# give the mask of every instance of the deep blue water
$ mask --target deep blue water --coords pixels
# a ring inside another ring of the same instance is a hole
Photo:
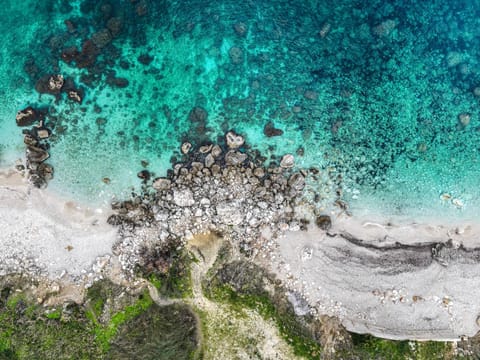
[[[311,188],[327,204],[335,199],[334,189],[341,187],[341,197],[358,212],[370,209],[389,215],[471,218],[480,213],[480,62],[479,1],[241,1],[30,1],[5,0],[0,9],[2,41],[0,61],[0,164],[9,165],[23,153],[21,129],[15,125],[15,112],[28,105],[48,108],[47,124],[53,129],[50,163],[55,166],[55,177],[49,186],[63,195],[96,202],[109,201],[113,195],[123,197],[141,184],[135,174],[142,169],[141,161],[148,161],[148,168],[159,175],[164,174],[178,153],[180,143],[187,139],[197,144],[218,139],[229,128],[245,135],[249,144],[274,161],[287,152],[297,154],[297,165],[303,167],[316,167],[321,170],[321,181]],[[39,79],[50,74],[62,74],[86,93],[81,105],[68,99],[65,93],[58,97],[37,93]],[[208,118],[192,122],[188,115],[193,107],[205,108]],[[282,130],[283,135],[271,137],[265,135],[265,126]]]

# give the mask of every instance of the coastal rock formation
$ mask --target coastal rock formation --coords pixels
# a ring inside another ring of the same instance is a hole
[[[34,124],[34,122],[38,120],[38,116],[36,110],[30,106],[26,108],[17,112],[16,117],[16,121],[18,126],[22,127],[26,126],[30,126]]]
[[[187,153],[185,143],[180,147],[184,157],[183,161],[174,165],[173,170],[164,178],[155,178],[142,195],[137,195],[131,200],[115,204],[113,208],[115,213],[108,222],[119,225],[123,240],[117,244],[115,251],[122,255],[122,266],[130,272],[143,261],[138,250],[145,247],[161,248],[175,242],[181,246],[190,238],[196,234],[207,232],[221,233],[244,253],[249,256],[255,253],[262,242],[267,242],[287,230],[300,229],[301,219],[295,218],[294,209],[302,199],[307,173],[292,172],[289,168],[271,165],[265,168],[257,152],[248,153],[238,150],[244,143],[243,137],[230,131],[226,136],[227,149],[218,144],[202,145]],[[226,150],[225,157],[218,156]]]
[[[31,184],[38,188],[46,188],[47,182],[53,178],[53,168],[51,165],[44,163],[50,156],[48,151],[49,145],[47,141],[51,134],[51,130],[45,126],[46,111],[40,109],[36,109],[29,107],[19,111],[16,116],[16,121],[18,126],[33,126],[29,129],[24,129],[22,132],[24,136],[24,143],[26,146],[26,164],[21,166],[22,171],[26,169],[26,174]],[[57,81],[63,81],[64,78],[53,80],[52,85]]]
[[[229,131],[226,135],[226,140],[227,146],[231,149],[236,149],[240,147],[244,144],[245,141],[243,137],[239,135],[232,131]]]

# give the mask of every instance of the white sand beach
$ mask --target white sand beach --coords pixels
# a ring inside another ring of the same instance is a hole
[[[87,275],[98,257],[111,254],[113,244],[117,235],[116,229],[107,224],[108,209],[92,209],[58,197],[53,194],[48,190],[39,190],[27,184],[20,174],[14,170],[2,169],[0,175],[0,275],[8,274],[14,272],[22,272],[34,275],[45,275],[52,279],[61,277],[78,279]]]

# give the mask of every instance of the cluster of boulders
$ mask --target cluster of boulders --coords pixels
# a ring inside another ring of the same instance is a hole
[[[142,265],[142,260],[139,255],[143,246],[158,247],[164,244],[174,244],[181,246],[196,234],[206,232],[220,233],[239,247],[247,256],[255,253],[255,249],[263,240],[267,241],[285,231],[305,228],[306,224],[295,217],[294,210],[302,194],[305,184],[307,172],[302,170],[296,172],[293,154],[285,154],[279,163],[265,166],[261,157],[246,150],[244,138],[230,130],[226,135],[224,144],[206,144],[196,147],[189,143],[182,144],[181,149],[183,160],[173,166],[173,170],[169,170],[166,177],[153,178],[142,195],[137,195],[133,199],[113,204],[114,214],[109,217],[109,223],[120,226],[121,241],[114,247],[125,268],[132,268],[138,264]],[[143,169],[138,175],[147,183],[149,177]]]
[[[20,166],[18,170],[25,170],[29,180],[36,188],[45,188],[49,180],[53,179],[53,167],[45,162],[49,157],[49,147],[48,139],[52,132],[45,124],[46,118],[46,110],[40,109],[35,109],[30,106],[17,112],[16,119],[17,125],[21,127],[31,127],[28,129],[24,129],[22,132],[24,136],[24,142],[26,146],[26,164]]]
[[[83,88],[76,86],[72,78],[65,78],[60,74],[54,74],[52,75],[46,75],[42,77],[37,81],[35,85],[35,89],[41,94],[45,93],[47,94],[54,95],[58,100],[62,92],[63,93],[66,93],[67,97],[72,100],[78,103],[82,103],[84,96],[85,92]]]

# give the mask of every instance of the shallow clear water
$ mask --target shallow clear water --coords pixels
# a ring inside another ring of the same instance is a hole
[[[2,35],[0,66],[0,165],[11,164],[23,151],[21,131],[15,124],[15,111],[28,105],[49,106],[55,128],[50,161],[55,166],[55,178],[48,186],[62,194],[98,203],[109,201],[112,196],[124,197],[141,184],[136,175],[143,159],[149,162],[149,169],[162,176],[169,167],[172,155],[178,155],[179,144],[186,139],[199,143],[216,138],[232,128],[246,136],[247,142],[269,157],[303,149],[303,156],[297,156],[297,165],[305,167],[314,166],[342,182],[343,197],[357,213],[369,210],[402,217],[453,217],[472,218],[480,214],[480,53],[479,1],[435,1],[426,3],[409,1],[269,1],[109,1],[5,1],[0,9]],[[79,47],[105,26],[112,16],[122,20],[122,32],[104,47],[92,67],[80,69],[59,59],[67,46]],[[35,83],[42,75],[55,73],[70,77],[87,91],[83,105],[35,92]],[[208,119],[204,124],[192,123],[188,118],[189,110],[199,105],[208,111]],[[267,122],[284,131],[283,135],[269,138],[263,134]],[[107,85],[113,76],[129,79],[125,88]],[[153,59],[147,65],[138,60],[140,55],[148,55]],[[334,195],[324,192],[331,187],[320,185],[318,190],[327,198]],[[469,114],[469,124],[459,122],[459,114]],[[439,198],[444,192],[452,196],[446,201]],[[451,199],[458,199],[464,206],[455,206]],[[72,21],[69,32],[64,20]],[[106,177],[112,181],[107,185],[101,180]]]

